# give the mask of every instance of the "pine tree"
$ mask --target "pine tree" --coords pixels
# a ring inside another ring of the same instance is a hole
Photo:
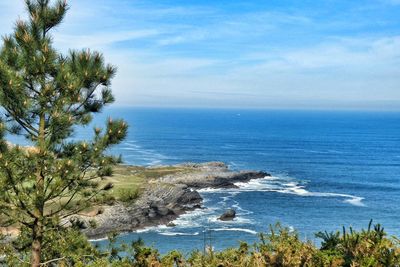
[[[67,1],[58,1],[53,3],[48,0],[27,0],[26,5],[29,15],[28,21],[17,21],[13,34],[3,37],[3,43],[0,54],[0,220],[2,225],[13,224],[27,230],[31,249],[31,266],[39,266],[43,259],[41,256],[47,232],[59,226],[61,220],[78,212],[97,200],[103,190],[99,185],[100,179],[109,172],[110,166],[118,162],[116,157],[106,155],[106,151],[109,147],[118,143],[127,135],[127,125],[121,120],[108,120],[104,129],[95,128],[92,141],[72,141],[71,137],[76,127],[88,125],[92,119],[92,115],[101,111],[104,106],[114,101],[110,88],[110,83],[117,70],[112,66],[105,64],[101,54],[90,50],[70,51],[67,55],[63,55],[54,48],[50,31],[61,23],[68,9]],[[30,142],[31,148],[8,144],[5,140],[6,133],[22,136]]]

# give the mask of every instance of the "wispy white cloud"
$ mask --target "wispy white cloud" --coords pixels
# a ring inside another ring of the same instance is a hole
[[[157,30],[153,30],[138,30],[128,31],[106,32],[101,32],[93,34],[77,35],[68,35],[60,33],[56,33],[55,36],[56,44],[61,48],[90,48],[101,49],[119,42],[134,40],[151,37],[160,34]]]
[[[310,6],[306,9],[292,8],[270,10],[261,8],[227,11],[220,6],[206,5],[201,6],[165,4],[158,2],[152,5],[144,1],[123,1],[99,0],[69,0],[71,9],[63,25],[55,31],[56,46],[65,51],[69,48],[93,48],[103,52],[108,62],[118,66],[118,74],[112,84],[118,103],[126,105],[199,106],[304,107],[362,107],[379,108],[400,106],[400,48],[400,30],[398,26],[393,26],[391,18],[384,16],[373,18],[366,16],[355,6],[343,12],[323,12]],[[11,4],[18,1],[1,1],[0,6],[0,32],[7,32],[23,9],[22,4]],[[391,30],[372,32],[366,28],[371,27],[387,27]],[[393,4],[399,0],[375,0]],[[384,21],[381,25],[375,21]]]
[[[122,101],[123,104],[133,103],[137,105],[168,105],[171,100],[180,105],[195,105],[207,103],[211,106],[234,106],[240,98],[240,103],[256,107],[268,106],[272,107],[309,105],[309,107],[322,107],[328,103],[333,106],[346,107],[362,107],[370,105],[376,108],[392,108],[400,103],[400,93],[398,89],[400,73],[398,68],[400,61],[400,52],[395,48],[399,46],[400,36],[390,38],[337,40],[305,49],[296,49],[289,51],[260,52],[256,54],[244,56],[241,60],[248,61],[252,59],[257,59],[256,63],[245,65],[240,64],[231,66],[229,61],[207,61],[201,62],[188,58],[184,60],[162,60],[149,63],[137,62],[124,66],[121,71],[121,77],[116,79],[117,88],[135,88],[131,90],[117,91],[121,99],[131,99],[129,95],[136,96],[132,101]],[[215,71],[215,67],[223,66],[223,71]],[[131,70],[137,75],[128,75]]]

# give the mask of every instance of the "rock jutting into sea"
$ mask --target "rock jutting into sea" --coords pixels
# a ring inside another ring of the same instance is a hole
[[[226,164],[219,162],[209,162],[198,164],[187,163],[171,166],[178,168],[183,168],[185,171],[165,175],[155,178],[149,180],[139,197],[131,204],[117,202],[111,205],[106,206],[102,206],[102,212],[95,215],[75,215],[73,218],[81,220],[84,226],[82,230],[89,238],[101,238],[112,232],[129,232],[150,226],[163,225],[168,225],[174,227],[171,221],[175,220],[178,216],[194,209],[202,208],[202,203],[203,199],[197,190],[204,188],[235,188],[237,182],[246,182],[252,179],[264,178],[271,175],[261,171],[231,171]],[[90,221],[95,221],[96,227],[87,227]],[[153,169],[161,167],[149,167],[145,169]]]

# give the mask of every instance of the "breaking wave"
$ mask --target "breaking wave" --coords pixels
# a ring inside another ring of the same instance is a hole
[[[124,151],[123,154],[124,159],[126,159],[129,163],[136,164],[140,164],[149,165],[151,166],[163,164],[166,160],[169,160],[173,158],[169,157],[168,157],[160,153],[155,152],[154,150],[146,149],[143,148],[134,141],[128,141],[123,143],[121,147],[119,149]]]
[[[208,188],[199,190],[200,193],[208,194],[209,193],[234,193],[258,191],[259,192],[275,192],[285,194],[289,194],[306,197],[323,197],[338,198],[342,198],[344,202],[353,205],[362,207],[366,205],[362,202],[365,198],[348,194],[337,193],[327,192],[312,192],[307,190],[304,185],[300,182],[290,178],[282,178],[274,176],[270,176],[260,179],[254,179],[247,182],[238,182],[234,184],[239,188],[229,189],[222,189]]]
[[[284,194],[291,194],[299,196],[310,197],[323,197],[344,198],[343,202],[348,203],[355,206],[365,206],[365,204],[361,201],[365,198],[348,194],[325,192],[311,192],[306,189],[300,182],[292,179],[285,178],[273,177],[266,177],[262,179],[252,180],[246,183],[239,182],[234,184],[239,187],[238,188],[239,191],[253,191],[272,192],[276,192]]]
[[[222,231],[231,231],[244,232],[255,235],[259,232],[257,232],[253,230],[242,228],[217,228],[215,229],[209,229],[212,231],[217,231],[215,232]]]
[[[195,236],[199,235],[199,232],[191,233],[174,232],[161,232],[160,235],[169,236]]]

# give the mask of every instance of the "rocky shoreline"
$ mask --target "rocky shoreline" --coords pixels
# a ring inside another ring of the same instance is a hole
[[[114,232],[130,232],[150,226],[165,225],[167,224],[186,212],[201,208],[203,199],[197,190],[204,188],[236,188],[235,183],[240,182],[246,182],[253,179],[263,178],[271,175],[261,171],[241,171],[239,172],[230,170],[226,164],[219,162],[207,162],[209,163],[195,164],[187,163],[174,166],[183,167],[190,167],[191,171],[187,173],[180,173],[159,177],[150,181],[138,199],[133,204],[118,203],[108,206],[103,206],[102,213],[94,216],[88,216],[80,215],[77,219],[81,220],[86,227],[81,230],[91,239],[103,238],[108,234]],[[95,221],[96,227],[89,227],[91,221]]]

